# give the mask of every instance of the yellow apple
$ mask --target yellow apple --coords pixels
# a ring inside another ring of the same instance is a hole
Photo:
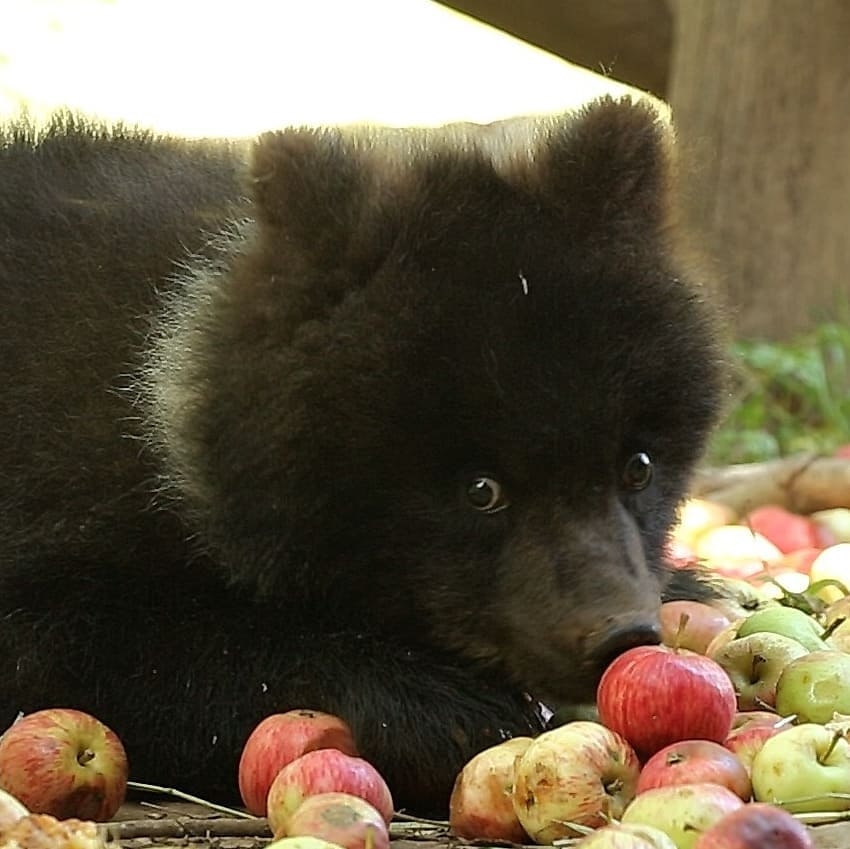
[[[850,785],[850,743],[841,736],[819,724],[807,723],[789,728],[766,740],[753,759],[752,768],[752,780],[754,796],[757,801],[781,804],[783,808],[793,813],[817,811],[837,811],[850,809],[850,797],[847,792]],[[831,797],[827,794],[839,794],[845,798]]]
[[[697,557],[705,562],[708,567],[716,570],[720,573],[732,577],[748,579],[764,571],[765,566],[781,561],[783,555],[779,549],[762,535],[743,525],[726,525],[708,530],[696,540],[694,550]]]
[[[680,508],[678,522],[672,532],[672,538],[692,549],[696,541],[706,531],[732,523],[736,518],[734,511],[728,506],[708,500],[696,498],[690,498]]]
[[[826,579],[833,579],[842,583],[846,589],[850,589],[850,543],[839,543],[825,549],[812,563],[810,573],[811,584]],[[838,586],[826,586],[817,591],[817,595],[829,603],[834,602],[841,598],[845,595]]]
[[[810,518],[819,526],[827,529],[837,543],[850,543],[850,509],[844,507],[836,508],[819,511],[811,514]]]

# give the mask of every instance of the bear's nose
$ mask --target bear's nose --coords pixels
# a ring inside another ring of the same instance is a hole
[[[659,622],[648,620],[618,626],[599,634],[592,644],[588,647],[588,655],[593,665],[604,670],[617,657],[630,648],[643,645],[655,645],[661,643],[661,634]]]

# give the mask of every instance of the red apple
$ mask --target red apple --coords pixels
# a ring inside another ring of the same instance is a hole
[[[449,802],[449,822],[453,834],[468,839],[504,840],[516,843],[526,843],[527,836],[516,815],[513,803],[513,791],[515,772],[515,763],[533,741],[530,737],[517,737],[484,750],[472,758],[464,767],[457,777]]]
[[[773,725],[781,719],[775,712],[766,710],[739,710],[735,716],[730,734],[743,730],[755,725]]]
[[[824,538],[822,529],[807,517],[793,513],[778,505],[767,504],[759,507],[750,512],[746,518],[747,524],[771,542],[785,555],[797,550],[807,548],[822,548],[829,543],[828,538]]]
[[[637,786],[637,794],[661,786],[701,783],[711,783],[725,786],[746,802],[751,798],[751,785],[749,773],[735,754],[721,744],[706,740],[686,740],[666,747],[655,753],[642,767]]]
[[[836,458],[850,459],[850,444],[845,444],[840,446],[835,450],[834,455]]]
[[[276,833],[274,837],[289,836],[311,836],[320,838],[348,849],[389,849],[389,835],[387,825],[382,815],[370,804],[361,798],[345,793],[322,793],[305,799],[288,819],[285,826],[285,835]]]
[[[730,625],[730,620],[725,614],[710,605],[694,601],[669,601],[660,606],[661,641],[664,645],[686,649],[703,654],[715,636]]]
[[[764,803],[752,803],[731,812],[700,834],[693,849],[769,849],[814,849],[815,845],[809,832],[804,825],[789,813],[773,805]]]
[[[0,789],[0,835],[23,817],[29,813],[26,807],[17,799],[12,795],[4,790]]]
[[[393,815],[393,800],[387,784],[375,768],[365,760],[348,755],[335,749],[320,749],[305,754],[285,766],[279,771],[270,788],[267,803],[267,815],[272,833],[277,834],[285,830],[287,821],[306,798],[322,793],[337,792],[350,794],[366,800],[379,811],[388,825]]]
[[[322,749],[333,748],[353,756],[358,755],[350,728],[341,718],[329,714],[305,709],[296,709],[285,713],[273,714],[262,720],[250,734],[243,749],[238,770],[238,780],[241,797],[247,809],[256,816],[265,816],[268,793],[274,779],[281,768],[307,752]]]
[[[26,715],[12,725],[0,738],[0,786],[19,800],[32,812],[49,814],[60,819],[75,818],[98,821],[109,820],[117,811],[125,798],[128,770],[128,763],[125,751],[118,737],[103,723],[86,713],[70,709],[57,708],[44,710]]]
[[[698,784],[672,785],[648,790],[636,796],[623,813],[622,822],[647,824],[664,831],[674,842],[678,849],[693,849],[699,834],[730,813],[744,806],[744,802],[734,793],[725,787],[709,783]]]
[[[791,725],[793,721],[792,717],[782,718],[776,715],[761,711],[752,711],[753,717],[749,720],[743,720],[732,730],[723,745],[736,755],[749,774],[751,774],[753,759],[766,741]],[[741,712],[738,717],[746,717],[747,712]]]
[[[575,837],[577,832],[570,823],[594,828],[618,818],[634,794],[639,772],[639,763],[633,750],[621,736],[598,723],[586,721],[574,721],[542,734],[533,741],[516,763],[513,802],[518,819],[527,833],[535,842],[546,844],[563,837]]]
[[[675,651],[663,646],[641,646],[628,650],[614,660],[604,672],[597,689],[597,705],[602,723],[624,737],[644,760],[666,745],[688,739],[704,739],[722,743],[727,737],[736,713],[736,694],[727,674],[717,663],[707,657],[683,650]]]

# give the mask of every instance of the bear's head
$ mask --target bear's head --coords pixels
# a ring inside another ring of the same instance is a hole
[[[233,578],[280,602],[282,619],[330,628],[372,629],[503,669],[521,686],[555,699],[587,697],[607,660],[629,644],[655,639],[663,578],[661,551],[719,403],[720,357],[713,318],[679,253],[671,208],[672,140],[668,126],[647,103],[604,99],[568,115],[427,130],[303,129],[267,134],[256,143],[251,173],[252,211],[211,262],[205,262],[171,306],[153,356],[151,397],[165,465],[201,538]]]

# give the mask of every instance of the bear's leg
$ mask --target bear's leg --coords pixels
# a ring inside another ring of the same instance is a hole
[[[112,727],[127,745],[133,779],[174,786],[216,800],[235,800],[238,758],[248,733],[266,715],[294,708],[310,708],[338,714],[350,723],[362,754],[386,776],[398,806],[420,814],[445,815],[453,780],[465,761],[478,751],[509,736],[539,732],[543,726],[535,705],[497,674],[489,678],[471,670],[461,659],[387,641],[367,631],[312,629],[293,612],[227,587],[202,566],[153,577],[128,565],[65,564],[51,568],[43,563],[0,584],[0,727],[12,722],[16,714],[50,706],[73,707],[91,712]]]

